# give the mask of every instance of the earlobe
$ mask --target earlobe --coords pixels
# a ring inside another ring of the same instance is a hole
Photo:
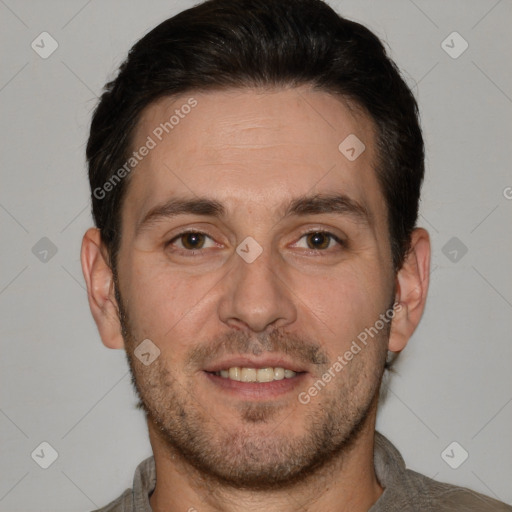
[[[427,231],[422,228],[416,228],[411,235],[411,245],[402,267],[396,275],[396,301],[395,314],[391,327],[388,349],[393,352],[400,352],[406,345],[420,321],[424,310],[429,285],[430,263],[430,239]]]
[[[113,349],[119,349],[124,347],[120,323],[118,306],[114,294],[113,274],[106,257],[106,252],[101,239],[100,229],[90,228],[85,234],[82,241],[81,256],[82,269],[87,288],[89,306],[104,345]]]

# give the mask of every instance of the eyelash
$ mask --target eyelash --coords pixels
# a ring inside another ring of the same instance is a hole
[[[308,235],[320,233],[327,236],[332,240],[333,240],[341,247],[346,247],[346,242],[342,240],[334,234],[326,230],[318,229],[307,231],[301,234],[299,240]],[[196,230],[188,230],[180,233],[175,236],[165,244],[166,247],[170,246],[177,240],[190,233],[195,234],[203,235],[213,240],[207,233]],[[190,257],[200,256],[204,249],[200,248],[201,249],[178,249],[182,254],[185,253]],[[329,252],[332,248],[328,249],[307,249],[311,253],[315,253],[319,256],[324,255],[320,253]]]

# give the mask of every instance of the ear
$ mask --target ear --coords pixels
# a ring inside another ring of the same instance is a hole
[[[395,315],[392,321],[388,349],[393,352],[400,352],[406,345],[420,321],[425,306],[429,283],[430,267],[430,240],[428,232],[422,228],[416,228],[411,235],[411,246],[403,265],[396,275]]]
[[[118,306],[115,297],[113,275],[107,259],[107,251],[101,239],[100,229],[90,228],[85,234],[82,241],[81,256],[81,264],[87,288],[89,305],[103,343],[109,348],[119,349],[124,347],[124,342],[122,337]]]

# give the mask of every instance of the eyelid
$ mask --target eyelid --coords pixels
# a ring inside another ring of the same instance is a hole
[[[335,238],[342,240],[343,236],[341,235],[336,235],[331,228],[323,227],[309,227],[302,230],[301,231],[301,236],[303,236],[307,234],[316,233],[322,233],[326,234],[331,235]]]

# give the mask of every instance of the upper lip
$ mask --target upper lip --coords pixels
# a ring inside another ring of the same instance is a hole
[[[247,356],[238,356],[234,357],[230,357],[210,364],[203,370],[209,372],[216,372],[222,370],[226,370],[232,367],[242,367],[258,369],[272,367],[280,367],[291,370],[298,373],[308,371],[300,364],[292,361],[284,357],[278,356],[268,356],[260,358],[256,358]]]

